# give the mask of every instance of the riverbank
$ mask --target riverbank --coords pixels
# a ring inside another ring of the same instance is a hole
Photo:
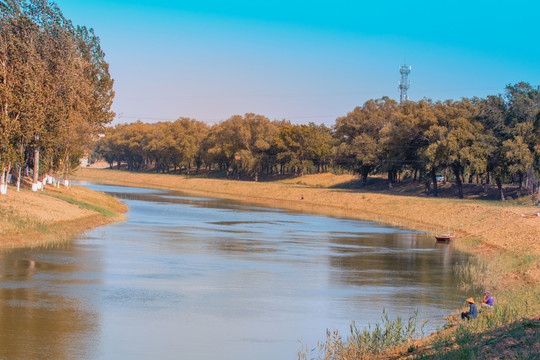
[[[540,314],[540,240],[540,218],[535,214],[540,210],[536,207],[519,205],[515,202],[445,199],[440,199],[387,192],[371,192],[364,190],[339,188],[339,184],[350,181],[352,177],[327,174],[263,183],[196,178],[188,178],[176,175],[134,173],[112,170],[80,169],[76,175],[78,179],[111,184],[185,191],[198,195],[241,200],[268,206],[328,215],[381,222],[427,232],[436,233],[450,230],[456,233],[457,237],[453,244],[455,248],[476,255],[477,260],[466,267],[457,269],[465,280],[462,286],[480,299],[479,289],[488,288],[497,297],[497,314],[489,319],[470,323],[455,322],[453,330],[442,332],[398,351],[393,357],[449,359],[463,349],[474,352],[497,343],[500,347],[504,342],[497,342],[498,331],[504,333],[506,327],[521,329],[518,333],[529,339],[539,335],[535,320]],[[464,334],[477,335],[474,349],[469,349],[467,343],[452,341],[460,331]],[[538,352],[538,346],[533,344],[525,347],[525,354]],[[515,335],[507,345],[512,348],[514,342],[526,341]]]
[[[89,229],[125,219],[123,213],[127,212],[127,207],[119,201],[105,194],[80,187],[74,186],[68,189],[64,187],[56,188],[46,185],[44,191],[33,192],[29,189],[23,188],[19,192],[10,187],[7,193],[0,198],[0,249],[4,249],[52,245],[59,242],[68,241],[76,235]]]

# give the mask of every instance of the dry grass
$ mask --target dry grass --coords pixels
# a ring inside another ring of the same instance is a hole
[[[7,194],[0,197],[0,248],[6,248],[34,246],[64,241],[79,233],[91,228],[122,219],[119,214],[127,210],[125,205],[115,199],[104,194],[79,187],[72,187],[68,189],[63,187],[56,189],[51,186],[47,186],[44,192],[33,192],[24,188],[17,192],[15,188],[9,186]]]
[[[330,173],[319,174],[305,175],[301,177],[297,177],[281,181],[281,183],[286,184],[327,188],[333,187],[342,184],[351,182],[359,180],[357,176],[349,175],[337,175]]]

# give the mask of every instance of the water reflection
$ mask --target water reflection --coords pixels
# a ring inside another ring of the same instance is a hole
[[[466,260],[462,255],[453,253],[450,247],[436,247],[433,240],[421,234],[402,229],[389,228],[380,224],[304,214],[227,200],[194,198],[187,194],[156,190],[92,185],[95,189],[112,193],[124,200],[130,208],[128,221],[98,229],[75,241],[55,248],[7,252],[0,255],[1,282],[0,295],[0,349],[6,358],[81,359],[151,358],[168,359],[186,358],[207,359],[278,359],[295,358],[299,339],[311,346],[323,337],[327,328],[338,328],[346,332],[351,319],[361,326],[378,321],[384,307],[391,315],[406,315],[418,309],[422,316],[443,314],[457,306],[429,299],[433,297],[459,297],[452,269],[454,264]]]
[[[92,341],[99,327],[99,315],[94,312],[84,297],[78,292],[77,288],[90,286],[96,281],[78,277],[82,270],[81,264],[69,261],[69,258],[56,257],[51,263],[46,257],[32,251],[19,251],[0,253],[1,284],[0,291],[0,322],[1,326],[0,339],[1,358],[10,359],[63,359],[91,357],[95,355]],[[50,281],[58,277],[62,278],[62,282]]]

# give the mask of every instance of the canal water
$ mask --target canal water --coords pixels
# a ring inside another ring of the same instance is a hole
[[[199,198],[176,192],[89,184],[85,186],[117,196],[129,206],[129,220],[92,230],[68,243],[45,248],[0,252],[0,359],[295,359],[301,343],[311,348],[325,338],[326,329],[337,329],[346,336],[352,319],[361,328],[377,322],[385,311],[392,317],[405,317],[417,311],[421,319],[427,318],[426,334],[441,324],[441,317],[464,303],[433,298],[466,298],[467,294],[459,293],[453,267],[467,259],[447,246],[437,246],[432,238],[424,234],[371,222],[343,219],[263,207],[230,200]]]

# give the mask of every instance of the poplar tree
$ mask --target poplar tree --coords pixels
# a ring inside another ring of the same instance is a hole
[[[40,174],[49,171],[67,176],[103,128],[114,116],[110,109],[114,95],[113,85],[99,40],[92,30],[81,27],[76,28],[65,18],[56,4],[45,0],[9,0],[0,2],[0,40],[0,88],[2,112],[0,123],[2,131],[2,144],[0,148],[0,160],[5,174],[13,164],[31,163],[34,167],[33,184],[38,182]],[[33,154],[29,159],[24,159],[23,154]]]

